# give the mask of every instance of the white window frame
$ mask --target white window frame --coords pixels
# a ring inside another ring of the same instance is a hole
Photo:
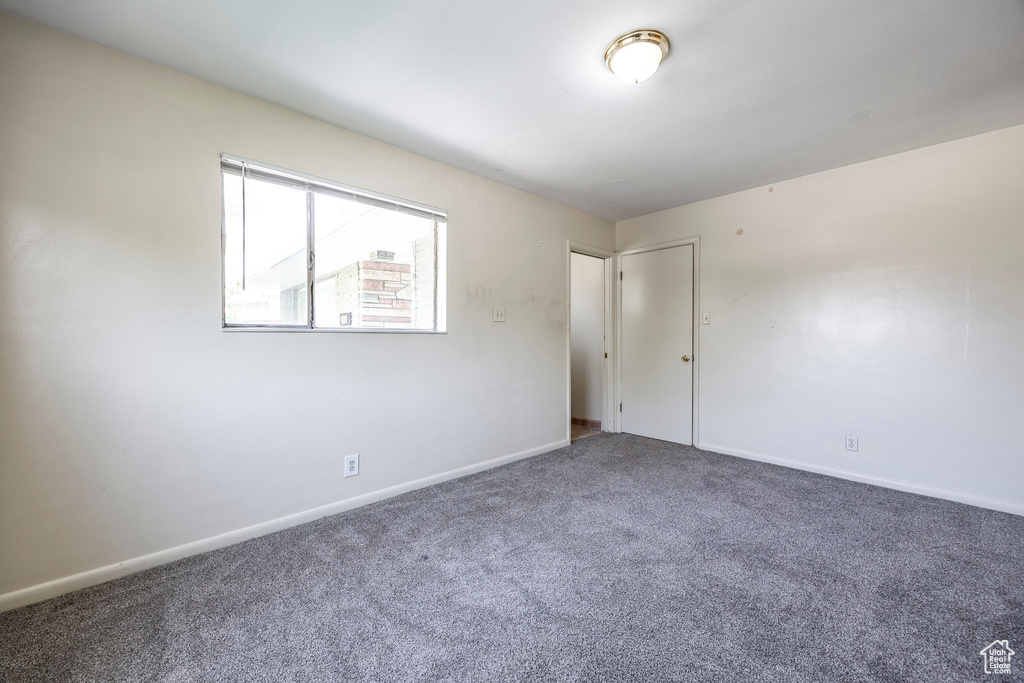
[[[440,297],[446,296],[446,287],[440,279],[446,275],[446,254],[441,251],[443,244],[446,249],[446,239],[441,239],[439,234],[447,228],[447,212],[442,209],[370,191],[232,155],[221,154],[222,197],[221,202],[222,215],[221,228],[222,272],[221,291],[222,315],[221,322],[223,331],[322,332],[334,333],[411,334],[446,334],[445,307],[441,305]],[[434,299],[434,328],[430,329],[351,328],[339,327],[322,328],[315,326],[315,300],[314,296],[315,258],[314,193],[328,194],[357,202],[412,215],[434,221]],[[234,323],[227,322],[226,280],[227,264],[226,214],[224,208],[224,172],[240,174],[244,178],[249,177],[302,189],[306,192],[307,320],[306,325]]]

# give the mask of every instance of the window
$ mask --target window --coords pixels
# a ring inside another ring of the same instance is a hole
[[[446,215],[444,211],[223,155],[221,164],[223,184],[223,324],[225,328],[319,330],[441,332],[445,330],[445,239]]]

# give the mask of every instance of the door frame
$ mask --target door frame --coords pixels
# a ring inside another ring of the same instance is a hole
[[[700,444],[698,431],[699,421],[699,369],[702,356],[699,348],[700,326],[700,236],[689,238],[671,241],[617,252],[614,259],[615,271],[619,274],[620,278],[613,278],[615,289],[615,316],[616,320],[614,346],[615,352],[612,357],[614,364],[614,381],[615,409],[613,415],[613,431],[621,432],[621,412],[617,409],[622,400],[621,393],[622,380],[621,373],[621,346],[622,338],[621,321],[622,299],[621,280],[621,259],[625,256],[689,245],[693,245],[693,298],[692,307],[693,323],[692,352],[693,360],[692,383],[692,445]]]
[[[566,244],[566,404],[567,411],[566,441],[571,444],[572,416],[571,343],[571,253],[577,253],[598,258],[604,260],[604,349],[608,355],[602,367],[602,431],[615,431],[613,406],[616,394],[613,364],[615,357],[613,339],[615,333],[613,324],[614,306],[614,274],[617,264],[615,252],[568,240]]]

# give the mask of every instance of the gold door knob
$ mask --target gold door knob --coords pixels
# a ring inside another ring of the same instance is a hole
[[[690,358],[690,356],[688,355],[683,355],[682,357],[682,361],[685,362],[689,362]]]

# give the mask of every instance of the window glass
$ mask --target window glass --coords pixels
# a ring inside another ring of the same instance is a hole
[[[314,310],[316,327],[325,328],[347,327],[387,329],[434,329],[435,226],[433,220],[361,204],[343,198],[317,193],[315,197],[315,263]]]
[[[241,175],[224,173],[224,209],[225,251],[224,272],[225,322],[230,324],[307,326],[308,318],[306,192],[300,189],[251,178],[246,178],[244,191],[245,219],[243,227],[243,192]]]
[[[442,211],[292,173],[225,157],[222,161],[224,208],[224,324],[228,327],[285,327],[311,329],[386,331],[445,331],[445,215]]]

